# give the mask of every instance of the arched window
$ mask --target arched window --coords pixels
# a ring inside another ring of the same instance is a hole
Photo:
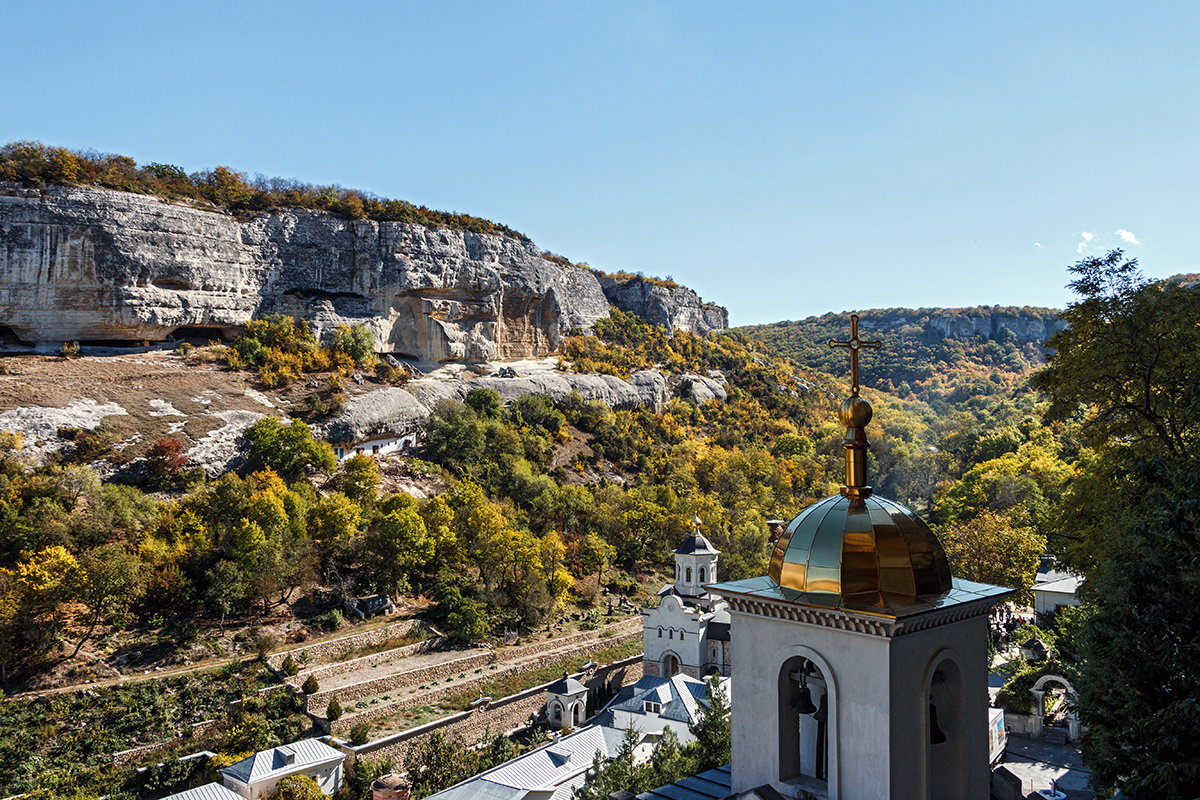
[[[660,626],[658,629],[658,638],[662,638],[663,634],[663,630]]]
[[[668,638],[673,639],[674,637],[674,633],[673,629],[669,629],[669,634]]]
[[[691,567],[686,567],[686,576],[685,581],[689,583],[692,581],[692,571]]]
[[[705,567],[701,566],[699,569],[699,579],[700,583],[704,583],[706,579],[705,578]]]

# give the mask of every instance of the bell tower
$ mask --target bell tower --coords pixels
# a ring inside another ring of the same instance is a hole
[[[851,350],[852,391],[839,410],[845,428],[846,483],[838,494],[813,504],[792,520],[774,546],[767,575],[708,587],[730,604],[732,634],[741,654],[733,687],[732,789],[735,793],[769,784],[786,797],[831,800],[986,800],[989,795],[987,724],[987,613],[993,604],[1013,594],[1012,590],[952,578],[942,546],[926,523],[908,508],[874,495],[867,481],[867,428],[874,411],[858,391],[858,356],[861,349],[878,349],[882,343],[860,341],[855,314],[849,340],[828,343]]]
[[[716,571],[719,553],[700,532],[701,521],[698,516],[692,519],[693,529],[692,534],[674,551],[675,561],[675,588],[677,593],[686,598],[699,598],[708,594],[705,584],[716,582]]]

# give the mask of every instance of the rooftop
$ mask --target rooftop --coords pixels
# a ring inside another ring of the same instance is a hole
[[[1011,589],[954,578],[950,590],[944,594],[921,597],[883,594],[884,605],[857,603],[853,598],[830,592],[803,592],[780,585],[768,576],[760,576],[752,578],[716,584],[709,587],[713,592],[726,596],[739,596],[804,605],[894,619],[908,618],[978,601],[988,600],[997,601],[1013,594]]]
[[[718,800],[731,794],[731,777],[730,764],[721,767],[659,787],[637,795],[637,800]]]
[[[222,770],[222,773],[243,783],[250,784],[274,777],[282,777],[296,772],[302,769],[324,763],[342,760],[346,757],[342,752],[314,738],[310,738],[267,750],[261,751]]]
[[[244,800],[241,796],[219,784],[215,782],[168,796],[163,800]]]

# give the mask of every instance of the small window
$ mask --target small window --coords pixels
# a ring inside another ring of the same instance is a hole
[[[668,638],[673,639],[674,637],[674,633],[673,629],[670,629]]]
[[[686,570],[686,576],[685,580],[690,583],[692,580],[692,570],[689,566]]]
[[[658,638],[662,638],[663,634],[663,630],[660,626],[658,629]]]
[[[644,709],[646,713],[660,713],[661,709],[661,704],[656,702],[648,701],[644,701]]]
[[[705,581],[705,568],[700,566],[699,571],[699,581],[704,584]]]

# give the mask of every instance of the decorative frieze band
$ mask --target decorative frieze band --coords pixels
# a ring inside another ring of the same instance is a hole
[[[899,619],[874,616],[846,611],[730,594],[724,594],[732,610],[763,617],[780,619],[885,638],[892,638],[986,614],[990,608],[999,598],[978,600],[938,609]]]

